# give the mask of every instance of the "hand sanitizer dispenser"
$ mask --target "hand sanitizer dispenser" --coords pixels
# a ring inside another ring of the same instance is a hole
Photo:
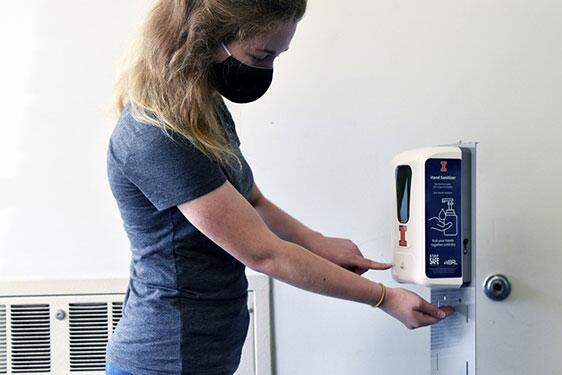
[[[459,287],[470,282],[470,258],[472,209],[471,204],[471,149],[458,146],[439,146],[408,151],[398,155],[393,159],[394,181],[394,199],[392,228],[393,268],[392,274],[395,280],[405,283],[413,283],[425,286]]]

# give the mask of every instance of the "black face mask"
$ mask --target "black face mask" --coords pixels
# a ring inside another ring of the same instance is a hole
[[[263,68],[247,65],[234,58],[223,43],[223,46],[230,56],[224,62],[213,64],[215,76],[215,87],[220,94],[229,100],[236,103],[248,103],[256,100],[263,96],[268,89],[272,81],[273,75],[273,69],[269,68]]]

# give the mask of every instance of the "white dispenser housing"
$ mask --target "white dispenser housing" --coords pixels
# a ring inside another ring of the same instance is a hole
[[[471,205],[471,149],[460,146],[439,146],[408,151],[398,155],[393,159],[394,181],[394,197],[392,229],[393,269],[392,274],[395,280],[404,283],[411,283],[431,287],[459,287],[470,283],[470,257],[472,210]]]

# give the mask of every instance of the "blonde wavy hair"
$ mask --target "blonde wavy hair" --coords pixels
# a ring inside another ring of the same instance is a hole
[[[133,108],[131,113],[136,120],[161,127],[168,133],[175,132],[184,137],[208,157],[223,164],[229,164],[234,160],[239,162],[238,154],[228,141],[221,120],[221,110],[225,105],[222,98],[212,86],[212,65],[215,49],[223,43],[227,44],[234,40],[242,40],[271,31],[285,24],[299,21],[304,15],[308,0],[158,0],[150,11],[139,36],[130,49],[124,68],[120,74],[116,86],[116,109],[120,115],[129,99]]]

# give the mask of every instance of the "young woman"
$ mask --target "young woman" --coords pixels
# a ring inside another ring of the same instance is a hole
[[[224,375],[235,373],[248,327],[246,266],[308,291],[379,307],[411,328],[434,324],[452,312],[449,308],[438,309],[415,294],[399,288],[386,288],[359,275],[370,269],[385,270],[392,266],[364,258],[354,243],[346,239],[327,237],[310,229],[283,211],[262,195],[253,178],[252,171],[240,151],[235,126],[222,97],[241,104],[253,101],[265,94],[272,80],[274,59],[287,49],[306,8],[306,0],[159,0],[150,13],[130,64],[118,81],[119,120],[110,141],[108,153],[108,175],[131,245],[130,279],[124,305],[123,316],[107,346],[107,373]]]

